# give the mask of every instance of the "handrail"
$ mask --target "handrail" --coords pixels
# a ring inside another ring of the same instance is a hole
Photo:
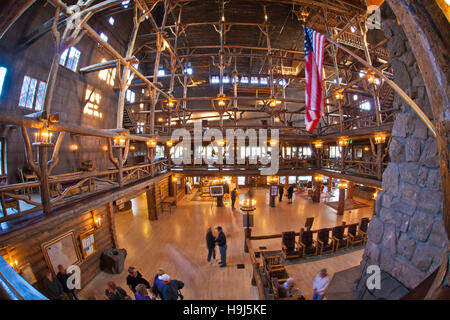
[[[49,300],[19,275],[0,255],[0,299],[3,300]]]

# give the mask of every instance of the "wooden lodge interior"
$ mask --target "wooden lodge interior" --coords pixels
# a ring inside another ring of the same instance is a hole
[[[55,300],[48,290],[48,275],[57,282],[58,264],[78,275],[77,300],[105,300],[111,280],[135,300],[126,278],[132,265],[150,282],[148,296],[158,300],[166,296],[151,293],[159,269],[185,284],[181,291],[185,300],[316,300],[315,277],[325,268],[330,279],[322,300],[437,300],[450,298],[450,202],[449,149],[450,142],[449,63],[450,3],[446,0],[168,0],[5,0],[0,2],[0,300]],[[324,35],[320,118],[311,133],[307,126],[310,107],[307,102],[308,71],[305,29]],[[226,262],[207,261],[206,231],[211,226],[215,237],[219,225],[227,239]],[[286,294],[288,279],[294,280],[297,294]],[[372,287],[372,271],[381,285]],[[65,292],[58,297],[65,300],[72,298]]]

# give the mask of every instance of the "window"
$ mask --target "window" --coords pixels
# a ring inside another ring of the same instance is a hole
[[[281,185],[285,185],[286,181],[286,177],[284,176],[280,176],[279,179],[280,179],[280,183]]]
[[[238,185],[243,185],[247,184],[245,182],[245,179],[246,181],[245,176],[238,176]]]
[[[129,4],[130,4],[130,0],[126,0],[128,1],[122,1],[122,3],[121,3],[124,8],[128,8]]]
[[[267,85],[268,83],[268,79],[266,77],[262,77],[261,79],[260,77],[260,84],[263,85]]]
[[[99,78],[105,81],[106,81],[107,84],[111,86],[114,86],[116,73],[116,68],[111,68],[109,69],[105,69],[100,71],[99,74]],[[106,62],[105,58],[104,60],[103,58],[101,62]]]
[[[0,97],[2,93],[2,90],[6,74],[7,70],[5,67],[0,67]]]
[[[292,184],[296,183],[296,176],[289,176],[288,179],[288,184]]]
[[[126,100],[130,103],[134,103],[135,101],[135,92],[131,90],[128,89],[126,92]]]
[[[95,93],[95,90],[86,89],[86,93],[85,98],[87,102],[82,113],[90,115],[95,117],[102,118],[102,114],[99,110],[99,108],[101,97],[99,93]]]
[[[353,95],[353,100],[356,101],[358,100],[358,95],[356,94]]]
[[[164,146],[162,145],[157,145],[156,147],[155,158],[164,158]]]
[[[65,50],[61,56],[60,63],[60,65],[64,66],[73,71],[76,72],[79,59],[80,55],[80,51],[74,47]]]
[[[223,76],[223,83],[225,84],[229,84],[230,83],[230,79],[229,76]]]
[[[157,74],[158,77],[164,77],[165,75],[165,70],[163,68],[159,68]]]
[[[108,40],[108,36],[107,36],[102,32],[101,34],[100,32],[100,37],[103,41],[107,42]]]
[[[370,101],[365,101],[361,103],[360,102],[359,107],[360,109],[366,111],[370,111],[371,109],[371,105]]]
[[[242,76],[240,80],[240,83],[244,84],[248,84],[249,80],[247,76]]]
[[[220,80],[219,76],[215,75],[211,76],[211,78],[210,83],[213,84],[217,84],[221,81]]]
[[[110,17],[108,21],[110,25],[114,25],[115,21],[116,20],[112,17]]]
[[[284,79],[280,79],[278,82],[279,85],[281,86],[285,86],[287,83],[288,82]]]
[[[255,84],[255,85],[259,84],[259,82],[258,77],[251,77],[251,81],[250,79],[251,84]]]
[[[45,96],[46,86],[46,82],[40,81],[37,80],[28,76],[24,76],[24,79],[22,85],[21,92],[18,105],[25,108],[38,111],[42,110],[43,105]]]
[[[138,133],[142,133],[140,134],[144,133],[144,122],[137,122],[137,127],[136,132]]]
[[[336,158],[340,158],[341,154],[340,155],[340,150],[338,146],[330,146],[330,158],[334,159]]]

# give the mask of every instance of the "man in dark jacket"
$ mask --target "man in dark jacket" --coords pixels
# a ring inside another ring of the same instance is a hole
[[[236,188],[234,188],[231,193],[230,198],[231,196],[232,206],[233,211],[235,208],[235,204],[237,196],[237,192]]]
[[[226,265],[226,249],[227,251],[226,237],[221,226],[219,226],[215,229],[217,229],[218,233],[216,240],[215,240],[219,247],[219,250],[221,258],[220,267],[225,267]]]
[[[282,185],[279,185],[279,202],[281,202],[283,197],[284,191],[284,189]]]
[[[176,280],[171,280],[169,276],[167,274],[163,274],[163,275],[159,277],[159,280],[163,281],[164,285],[164,286],[162,290],[162,299],[165,300],[177,300],[180,295],[178,291],[184,287],[184,283],[182,281]]]
[[[129,266],[128,271],[129,275],[128,275],[126,280],[127,284],[132,292],[135,293],[136,291],[136,286],[139,284],[143,284],[147,287],[146,288],[150,289],[150,285],[148,281],[142,277],[141,273],[134,268],[135,267]]]
[[[69,299],[74,300],[79,300],[75,289],[69,289],[67,285],[68,280],[71,274],[67,274],[67,272],[63,265],[58,265],[58,272],[57,277],[61,284],[63,288],[64,294],[65,292]]]
[[[289,204],[292,204],[292,200],[294,191],[294,186],[292,185],[290,185],[288,189],[288,196]]]
[[[44,287],[46,292],[49,299],[54,300],[61,300],[64,298],[62,297],[63,291],[63,287],[61,283],[58,279],[54,277],[50,270],[48,270],[45,275],[44,280]]]

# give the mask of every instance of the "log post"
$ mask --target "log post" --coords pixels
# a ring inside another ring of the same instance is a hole
[[[337,215],[342,215],[344,214],[345,202],[345,188],[339,188],[339,197],[337,211]]]
[[[147,205],[148,215],[148,219],[152,221],[157,220],[158,220],[157,212],[156,199],[156,191],[155,193],[156,185],[154,184],[152,185],[151,185],[149,190],[146,193]]]
[[[43,211],[45,214],[49,214],[51,209],[50,196],[50,192],[48,178],[48,169],[47,165],[48,157],[47,151],[48,151],[46,146],[39,146],[39,155],[40,177],[40,184],[41,202],[43,207]]]

